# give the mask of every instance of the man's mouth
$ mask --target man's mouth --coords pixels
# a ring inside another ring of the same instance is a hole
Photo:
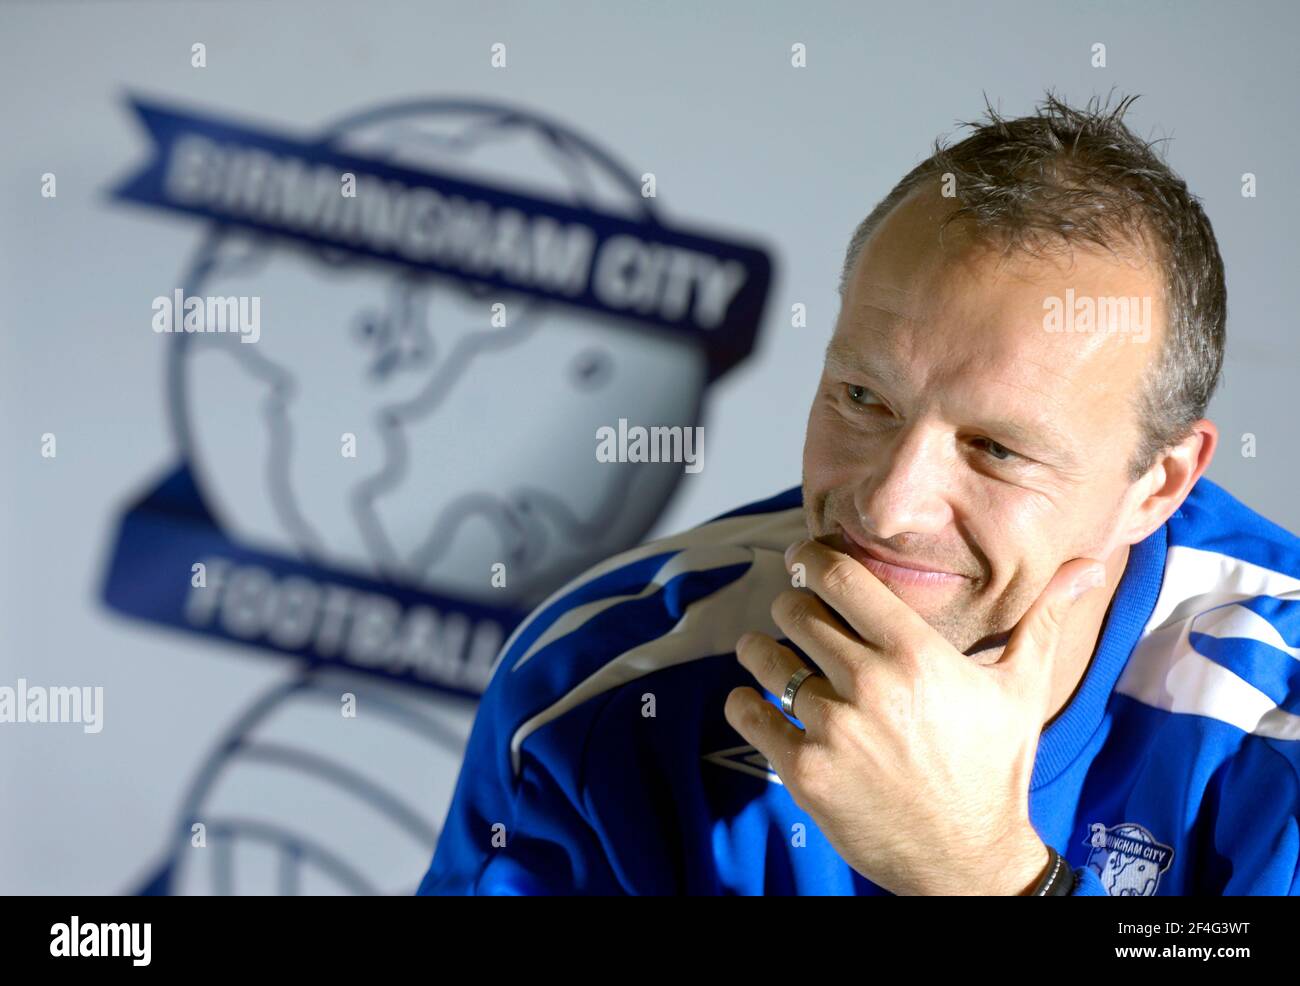
[[[919,560],[910,559],[861,542],[842,525],[837,525],[838,531],[839,549],[854,558],[883,582],[899,585],[931,587],[948,587],[968,581],[965,575],[946,570],[937,565]]]

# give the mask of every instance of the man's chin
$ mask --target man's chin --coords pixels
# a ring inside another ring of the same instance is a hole
[[[980,635],[980,629],[971,627],[968,619],[972,605],[964,586],[896,584],[886,577],[880,579],[893,594],[915,612],[954,648],[981,664],[992,664],[999,660],[1009,637],[1009,631]]]
[[[1009,635],[1005,633],[984,636],[971,643],[971,634],[967,632],[947,632],[931,623],[931,625],[953,648],[966,656],[975,663],[983,665],[997,663],[1005,650]]]

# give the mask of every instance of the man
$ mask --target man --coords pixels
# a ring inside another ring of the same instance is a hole
[[[1204,412],[1220,376],[1227,305],[1222,264],[1210,223],[1186,187],[1121,121],[1126,106],[1073,108],[1050,96],[1034,116],[1009,121],[996,115],[910,172],[856,230],[843,268],[841,309],[808,419],[801,486],[613,558],[551,595],[507,641],[480,710],[442,839],[421,893],[1300,894],[1300,542],[1204,478],[1219,436]]]

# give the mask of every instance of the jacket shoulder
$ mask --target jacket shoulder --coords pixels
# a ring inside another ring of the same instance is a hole
[[[1300,656],[1300,538],[1254,511],[1221,488],[1203,478],[1167,525],[1168,546],[1160,591],[1149,619],[1115,691],[1176,715],[1198,715],[1226,723],[1246,733],[1294,744],[1300,737],[1300,676],[1294,671]]]
[[[522,743],[534,734],[617,688],[654,672],[730,651],[737,637],[747,629],[770,627],[770,600],[789,583],[782,558],[787,545],[806,534],[799,486],[750,502],[677,534],[658,538],[610,557],[567,582],[539,604],[508,638],[497,657],[483,704],[500,729],[510,730],[511,761],[517,771]]]

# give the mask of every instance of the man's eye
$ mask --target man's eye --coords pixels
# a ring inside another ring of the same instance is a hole
[[[1004,461],[1016,457],[1017,453],[987,438],[976,439],[976,444],[982,446],[991,456],[1000,461]]]
[[[863,386],[846,384],[846,391],[850,401],[864,407],[881,407],[885,406],[875,392]]]

